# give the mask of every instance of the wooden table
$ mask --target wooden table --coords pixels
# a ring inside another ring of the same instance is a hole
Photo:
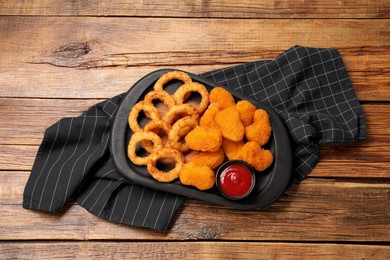
[[[196,259],[225,258],[313,258],[390,259],[390,2],[385,0],[369,1],[286,1],[227,0],[195,1],[104,1],[60,1],[38,0],[25,1],[3,0],[0,4],[0,237],[0,258],[29,258],[40,259],[57,257],[74,258],[192,258]],[[91,105],[125,91],[143,75],[159,68],[178,68],[197,73],[259,59],[271,59],[295,44],[316,47],[333,47],[339,49],[367,118],[368,129],[367,141],[344,144],[321,146],[321,161],[309,177],[300,185],[295,185],[276,203],[264,209],[249,211],[240,211],[193,200],[186,203],[168,233],[126,226],[105,221],[89,213],[78,205],[67,205],[64,211],[55,215],[22,209],[22,193],[45,129],[62,117],[77,116]]]

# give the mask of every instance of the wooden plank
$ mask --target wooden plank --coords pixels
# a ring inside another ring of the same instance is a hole
[[[368,146],[365,151],[362,147],[357,146],[349,149],[345,148],[342,153],[337,147],[330,146],[326,146],[320,150],[321,158],[319,162],[312,173],[312,176],[319,177],[333,177],[356,178],[390,178],[389,145],[386,143],[380,143],[383,145],[375,145],[376,150]],[[0,145],[0,170],[5,170],[30,171],[34,162],[39,147],[34,145]],[[355,149],[359,151],[354,152]]]
[[[2,172],[0,174],[0,207],[2,211],[0,215],[0,239],[5,240],[43,239],[52,240],[72,239],[83,240],[95,239],[154,240],[208,240],[212,239],[235,240],[242,237],[247,240],[266,241],[366,241],[377,242],[390,240],[390,210],[388,206],[390,199],[390,183],[388,179],[377,182],[370,182],[346,181],[331,179],[307,179],[302,184],[292,186],[280,200],[267,208],[249,211],[235,210],[198,201],[190,200],[186,203],[173,224],[169,233],[164,233],[112,223],[90,214],[84,209],[77,205],[68,204],[62,213],[50,214],[21,208],[23,190],[28,176],[28,172]]]
[[[169,68],[173,68],[191,72],[196,74],[200,74],[207,71],[233,66],[235,64],[217,65],[195,65],[191,66],[181,65],[168,65],[133,67],[129,68],[121,67],[114,69],[92,69],[84,70],[54,67],[50,65],[40,64],[31,64],[29,65],[23,64],[18,67],[12,67],[8,69],[0,70],[0,97],[47,98],[110,98],[121,93],[125,92],[136,82],[145,75],[158,69]],[[389,71],[380,67],[373,67],[373,70],[379,71],[349,71],[349,75],[359,100],[364,101],[386,101],[390,100],[390,94],[386,91],[389,86]]]
[[[342,166],[339,172],[345,172],[356,167],[349,168],[355,163],[357,167],[363,167],[363,169],[371,169],[372,173],[363,173],[362,177],[367,176],[389,177],[389,173],[386,174],[381,172],[375,173],[378,167],[382,168],[383,170],[388,169],[388,165],[390,161],[390,147],[388,143],[384,142],[361,142],[359,143],[349,144],[327,145],[320,146],[320,154],[321,162],[326,162],[331,171],[331,169],[337,170],[337,167]],[[31,170],[39,146],[33,145],[6,145],[0,144],[0,170]],[[330,162],[336,162],[338,166],[332,166]],[[352,177],[356,177],[355,173]],[[372,165],[368,163],[373,163]]]
[[[28,242],[16,243],[0,243],[0,254],[7,259],[13,258],[20,259],[51,259],[55,258],[68,259],[97,259],[109,257],[115,259],[126,259],[130,257],[136,259],[238,259],[351,259],[386,259],[390,253],[390,247],[386,246],[370,245],[330,244],[290,243],[244,242],[199,242],[195,243],[187,242],[177,242],[173,243],[167,242],[69,242],[42,242],[32,243]]]
[[[0,115],[0,144],[31,145],[38,145],[41,143],[45,130],[50,126],[59,120],[64,117],[76,117],[86,110],[90,107],[104,100],[90,99],[70,100],[62,99],[40,99],[0,98],[0,109],[2,112]]]
[[[11,97],[107,98],[127,90],[135,82],[146,73],[162,67],[173,67],[199,73],[210,70],[259,59],[272,59],[285,50],[296,44],[306,46],[338,48],[344,59],[352,81],[360,100],[374,100],[383,101],[390,100],[390,95],[388,91],[390,70],[388,62],[390,58],[388,30],[390,20],[372,19],[353,20],[311,19],[290,20],[286,19],[189,19],[167,18],[123,18],[27,17],[9,17],[0,17],[0,34],[5,40],[0,42],[1,55],[0,60],[0,97]]]
[[[0,15],[70,15],[81,16],[85,15],[90,16],[155,16],[162,17],[166,16],[171,17],[217,17],[240,18],[380,18],[389,17],[390,9],[388,2],[384,0],[378,1],[367,0],[361,1],[356,0],[343,2],[335,0],[322,1],[318,0],[309,1],[311,3],[283,0],[268,1],[248,0],[239,1],[227,0],[195,1],[185,1],[187,2],[169,0],[162,3],[155,1],[136,0],[130,3],[117,0],[107,2],[94,0],[82,1],[66,1],[62,3],[50,0],[33,0],[26,2],[8,0],[0,1]]]
[[[390,162],[390,142],[385,142],[363,141],[365,142],[345,143],[326,145],[320,146],[320,157],[325,161],[347,161],[366,162],[370,162],[374,161],[379,162]]]
[[[79,99],[75,100],[69,99],[35,99],[13,98],[0,98],[0,109],[2,112],[0,115],[0,144],[31,145],[40,145],[45,129],[59,120],[64,117],[76,117],[93,105],[104,100],[102,99]],[[354,149],[355,146],[362,147],[365,152],[373,141],[379,145],[390,141],[390,116],[390,105],[364,104],[363,109],[366,116],[367,130],[367,141],[349,144],[331,145],[331,149]],[[344,156],[348,156],[347,152]]]
[[[0,107],[3,112],[0,116],[0,170],[30,170],[34,161],[38,147],[42,140],[45,129],[62,117],[77,116],[84,110],[102,100],[69,100],[37,99],[14,99],[2,98],[0,102]],[[321,145],[321,161],[311,176],[320,177],[344,177],[383,178],[390,177],[389,164],[390,159],[389,138],[390,140],[389,119],[390,106],[386,105],[364,104],[363,108],[367,118],[367,141],[327,145]]]
[[[380,161],[376,162],[354,161],[354,157],[353,159],[352,156],[350,161],[340,161],[342,160],[327,161],[320,159],[320,161],[314,169],[310,174],[309,177],[344,178],[390,178],[390,162],[387,161],[383,162]]]

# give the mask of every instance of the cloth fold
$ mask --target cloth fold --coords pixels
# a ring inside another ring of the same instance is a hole
[[[129,182],[117,171],[110,158],[109,143],[111,127],[116,111],[122,100],[124,93],[97,104],[78,117],[62,119],[47,129],[40,147],[24,192],[23,207],[51,212],[59,212],[65,203],[72,200],[96,215],[114,222],[166,231],[169,225],[185,201],[186,197],[154,190]],[[238,91],[273,108],[282,119],[290,134],[294,159],[294,182],[299,183],[312,171],[319,159],[319,144],[365,140],[366,128],[364,113],[350,82],[345,66],[337,49],[325,49],[294,46],[277,57],[273,60],[256,61],[232,67],[206,72],[202,76],[234,91]]]

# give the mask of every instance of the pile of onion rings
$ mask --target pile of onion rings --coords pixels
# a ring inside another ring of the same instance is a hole
[[[143,100],[134,105],[129,115],[128,120],[129,126],[133,133],[128,146],[128,157],[134,164],[146,166],[151,176],[161,182],[170,182],[178,178],[182,167],[185,162],[183,153],[188,153],[190,149],[184,140],[184,138],[190,131],[198,126],[200,116],[209,105],[209,94],[205,86],[197,82],[193,82],[190,76],[184,72],[172,71],[161,76],[159,80],[154,84],[154,89],[146,94]],[[174,168],[167,172],[162,171],[157,168],[157,160],[169,159],[175,163]],[[164,85],[173,80],[179,80],[183,82],[183,85],[179,87],[173,95],[170,94],[164,90]],[[185,103],[192,92],[196,92],[200,94],[201,100],[199,105]],[[150,121],[143,127],[140,126],[138,120],[141,110]],[[136,151],[139,142],[143,149],[147,151],[149,155],[142,157],[138,155]],[[155,100],[161,101],[168,110],[164,113],[153,104]]]
[[[214,170],[227,159],[241,159],[256,167],[267,168],[272,162],[273,158],[269,151],[259,147],[268,141],[271,128],[266,112],[262,111],[255,112],[256,108],[247,101],[235,103],[233,96],[225,90],[217,87],[209,93],[204,85],[193,81],[188,74],[178,71],[171,71],[161,76],[156,82],[152,91],[148,92],[143,99],[133,106],[128,117],[128,125],[133,132],[128,147],[128,157],[132,163],[146,167],[150,175],[159,182],[171,182],[179,178],[182,184],[193,186],[201,190],[206,190],[213,187],[215,178]],[[184,82],[172,95],[165,91],[164,86],[172,80],[178,80]],[[265,159],[249,158],[247,154],[252,155],[255,148],[263,154]],[[142,111],[149,121],[142,127],[139,122],[139,116]],[[193,103],[190,99],[193,92],[200,94],[200,102]],[[138,144],[149,154],[146,156],[139,156],[137,150]],[[260,127],[263,133],[260,146],[255,133]],[[159,163],[169,164],[171,169],[167,171],[159,169]],[[157,100],[161,102],[165,110],[155,102]],[[230,127],[235,131],[226,131]],[[244,148],[247,142],[252,144]]]

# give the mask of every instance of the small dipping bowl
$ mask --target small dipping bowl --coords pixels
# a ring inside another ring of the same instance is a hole
[[[253,168],[248,164],[243,161],[239,160],[231,160],[222,164],[217,171],[216,178],[216,185],[221,194],[225,197],[232,200],[240,200],[245,198],[249,196],[253,190],[255,185],[255,174]]]

